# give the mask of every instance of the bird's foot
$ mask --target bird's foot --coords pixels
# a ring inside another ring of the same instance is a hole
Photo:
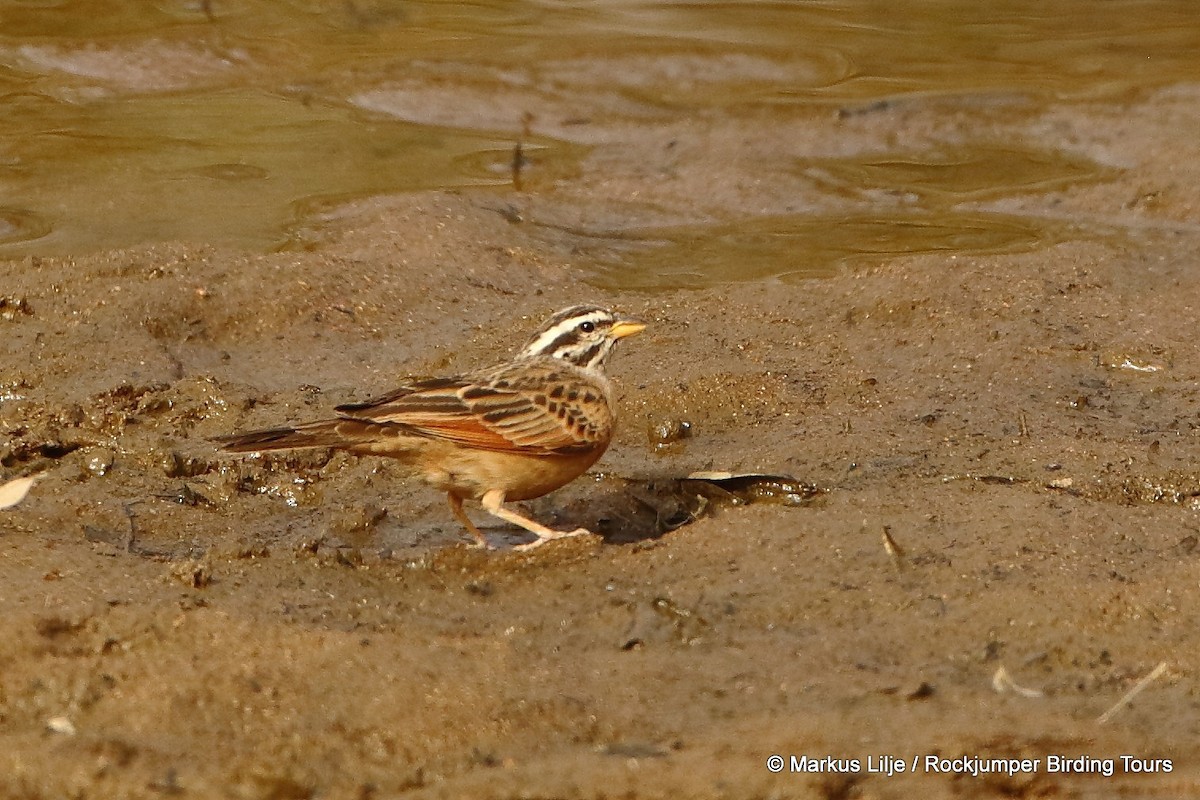
[[[514,551],[525,552],[535,549],[548,542],[564,538],[585,535],[592,535],[591,531],[585,528],[579,528],[572,531],[557,531],[549,530],[544,533],[536,534],[537,538],[530,542],[523,544],[514,546]]]

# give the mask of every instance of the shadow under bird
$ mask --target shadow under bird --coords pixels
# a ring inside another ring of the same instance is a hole
[[[546,321],[514,359],[493,367],[451,377],[416,380],[376,399],[336,406],[337,418],[222,437],[213,440],[230,452],[256,452],[320,447],[395,458],[411,466],[425,482],[446,492],[452,512],[482,547],[489,543],[463,510],[463,500],[477,500],[490,514],[533,533],[537,539],[516,549],[530,549],[553,539],[589,533],[586,529],[555,531],[505,506],[505,502],[533,499],[561,487],[584,473],[607,450],[615,427],[610,383],[602,370],[616,342],[644,330],[645,324],[596,305],[578,305],[559,311]]]

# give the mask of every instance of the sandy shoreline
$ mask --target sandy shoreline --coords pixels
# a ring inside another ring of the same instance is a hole
[[[0,583],[4,588],[0,793],[13,796],[570,797],[1180,797],[1196,792],[1197,545],[1196,389],[1197,116],[1193,90],[1181,88],[1119,103],[1074,104],[1004,122],[1004,113],[936,100],[846,119],[790,114],[594,131],[579,176],[510,197],[486,190],[381,198],[340,209],[306,251],[257,256],[184,244],[3,264],[3,321],[10,360],[0,377],[1,478],[46,471],[28,499],[0,516]],[[261,461],[217,455],[207,437],[326,413],[335,404],[383,392],[402,375],[465,370],[506,356],[547,311],[584,299],[609,302],[652,323],[613,360],[623,428],[596,475],[528,505],[541,520],[610,531],[609,540],[568,541],[528,554],[471,552],[437,495],[381,461],[308,453]],[[1112,176],[975,205],[1116,232],[1039,249],[883,258],[824,279],[729,283],[688,291],[646,293],[590,286],[577,229],[804,211],[803,176],[768,177],[777,154],[949,138],[954,129],[986,139],[1019,134],[1108,165]],[[620,536],[650,509],[677,511],[670,481],[700,468],[787,474],[824,490],[814,504],[725,506],[663,536]],[[1039,758],[1038,771],[1008,775],[770,773],[769,755],[845,758]],[[1118,758],[1171,759],[1171,772],[1070,775],[1045,770],[1049,756]],[[663,450],[646,431],[673,419],[691,422],[692,438]],[[1163,674],[1102,726],[1096,720],[1162,662]],[[1024,692],[993,685],[1001,667]]]

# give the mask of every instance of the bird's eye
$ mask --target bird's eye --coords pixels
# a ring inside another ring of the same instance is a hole
[[[590,321],[584,321],[578,325],[579,330],[585,333],[591,333],[595,331],[596,327],[595,323]]]

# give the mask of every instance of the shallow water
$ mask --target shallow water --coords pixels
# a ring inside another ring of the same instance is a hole
[[[1104,225],[960,208],[964,204],[1103,180],[1117,171],[1076,156],[1012,146],[982,143],[927,152],[870,153],[842,158],[804,159],[795,170],[829,194],[841,196],[873,210],[764,216],[738,222],[607,231],[567,231],[579,239],[578,247],[598,263],[595,282],[600,286],[649,290],[699,287],[734,281],[823,277],[846,265],[882,261],[888,257],[931,252],[962,255],[1026,251],[1081,237],[1112,238],[1117,234]]]
[[[345,106],[253,89],[218,89],[200,92],[134,95],[81,104],[61,103],[34,96],[10,104],[19,109],[20,126],[38,126],[38,135],[16,135],[8,150],[12,162],[0,170],[11,198],[24,204],[14,227],[27,235],[30,251],[70,254],[140,242],[146,239],[231,242],[257,250],[280,246],[301,208],[367,194],[431,188],[500,185],[510,182],[511,144],[483,132],[444,129],[369,116]],[[541,159],[554,158],[553,143],[538,154]]]
[[[289,233],[322,204],[374,194],[451,187],[489,186],[512,193],[512,152],[517,139],[540,149],[538,166],[566,175],[587,153],[576,144],[521,134],[523,109],[449,127],[438,108],[393,109],[367,99],[399,82],[436,98],[440,89],[525,90],[584,108],[603,108],[610,121],[669,118],[681,114],[738,114],[751,107],[860,109],[905,96],[1022,97],[1027,111],[1191,80],[1200,72],[1200,33],[1191,3],[1164,0],[1040,3],[930,0],[904,8],[873,2],[772,3],[564,2],[257,2],[37,2],[5,3],[0,18],[0,255],[72,254],[157,240],[184,240],[266,250],[288,245]],[[1105,169],[1070,155],[982,143],[950,151],[859,154],[794,165],[820,191],[835,196],[907,193],[948,210],[955,202],[1052,189],[1077,180],[1103,180]],[[929,237],[913,237],[912,209],[896,203],[873,214],[866,234],[893,221],[900,244],[866,246],[865,253],[944,249],[965,211],[916,224]],[[1002,231],[980,242],[976,219],[958,239],[963,247],[1028,246],[1027,236],[1011,234],[1012,220],[996,219],[981,226]],[[668,273],[653,263],[671,252],[662,249],[650,261],[636,262],[623,279],[641,285],[669,285]],[[805,254],[814,275],[845,260],[837,247]],[[775,262],[769,236],[757,237],[751,256]],[[713,226],[711,253],[728,246],[729,232]],[[601,258],[599,281],[613,280],[611,262]],[[847,234],[865,233],[851,219]]]
[[[877,215],[854,214],[769,217],[727,224],[640,229],[592,236],[594,242],[579,245],[597,263],[595,284],[605,287],[642,290],[693,289],[729,282],[772,279],[792,280],[827,276],[843,266],[880,261],[889,257],[934,252],[951,255],[1028,251],[1088,234],[1060,221],[1042,220],[1008,214],[952,211],[940,214],[894,211]]]
[[[804,159],[797,164],[797,170],[829,191],[857,198],[879,193],[928,205],[940,205],[996,199],[1027,192],[1048,191],[1078,183],[1100,181],[1115,175],[1116,170],[1078,156],[1059,151],[1040,150],[1015,144],[974,142],[967,146],[942,147],[927,151],[870,152],[842,158]]]

